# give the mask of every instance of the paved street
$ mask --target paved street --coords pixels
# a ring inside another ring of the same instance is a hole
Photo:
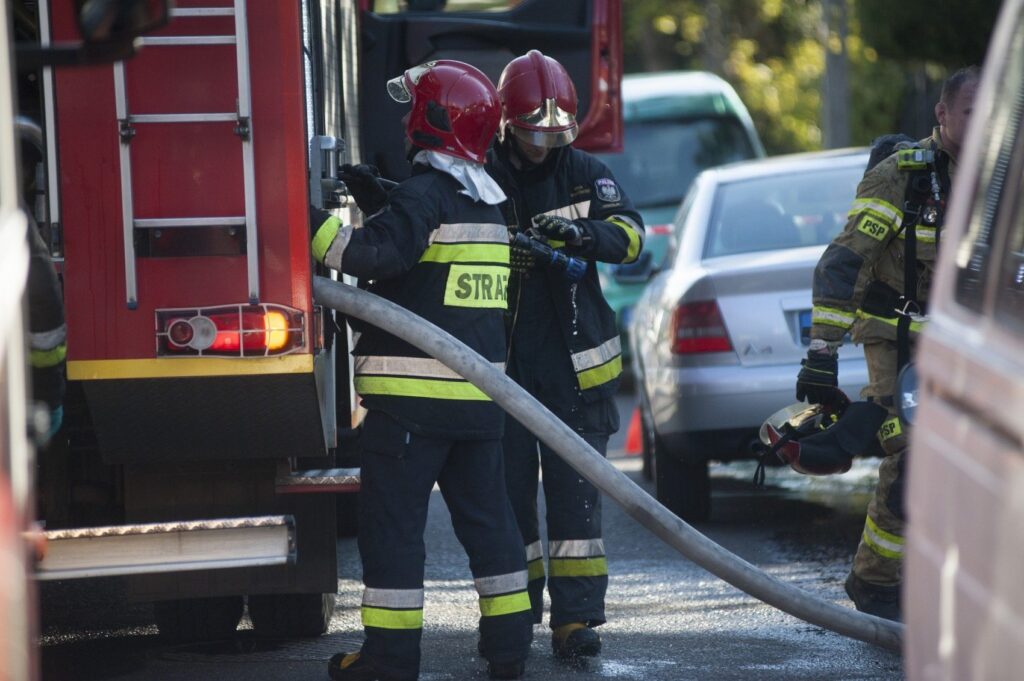
[[[902,679],[899,656],[813,627],[755,601],[679,556],[611,504],[606,504],[605,535],[611,576],[602,657],[574,667],[552,660],[547,625],[537,627],[526,678],[534,681],[601,679],[668,681],[744,679]],[[253,640],[247,619],[233,642],[171,647],[158,642],[149,607],[123,603],[113,580],[44,585],[44,681],[105,679],[162,680],[324,679],[324,661],[336,651],[359,646],[360,567],[354,539],[339,540],[339,601],[329,634],[317,640],[266,643]],[[750,482],[753,465],[715,466],[713,520],[698,527],[710,537],[777,577],[849,606],[841,587],[859,534],[875,462],[865,460],[844,476],[812,481],[782,469],[769,469],[767,490],[757,490]],[[427,532],[428,553],[422,681],[486,680],[485,664],[475,655],[477,609],[466,557],[455,539],[440,494],[435,491]],[[612,458],[620,470],[651,492],[651,485],[641,479],[639,458],[622,456],[623,432],[613,443]],[[628,417],[629,401],[622,397],[622,412]]]

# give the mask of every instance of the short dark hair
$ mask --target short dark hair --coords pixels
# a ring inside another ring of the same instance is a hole
[[[956,99],[963,85],[980,80],[980,68],[974,64],[957,70],[945,80],[941,92],[940,101],[946,104],[949,104]]]

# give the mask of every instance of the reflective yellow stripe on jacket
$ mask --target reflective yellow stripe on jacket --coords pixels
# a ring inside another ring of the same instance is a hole
[[[393,356],[356,356],[355,361],[355,390],[362,395],[381,395],[439,399],[489,401],[489,397],[444,364],[431,358],[416,358]],[[504,371],[504,363],[494,363],[497,369]]]
[[[593,348],[575,353],[571,357],[580,387],[584,390],[595,387],[617,378],[622,373],[621,348],[620,337],[616,336]]]

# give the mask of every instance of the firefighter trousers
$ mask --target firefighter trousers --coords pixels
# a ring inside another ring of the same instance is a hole
[[[605,622],[604,605],[608,582],[608,572],[602,536],[600,493],[560,457],[517,422],[510,418],[506,422],[506,434],[503,443],[509,492],[526,549],[529,574],[529,594],[535,623],[542,622],[544,586],[546,581],[551,603],[549,626],[553,629],[576,621],[596,626]],[[538,513],[538,468],[542,471],[546,516],[549,575],[546,579],[542,544],[540,540]],[[606,454],[608,435],[579,433],[601,455]]]
[[[363,568],[362,620],[366,638],[362,651],[364,657],[397,678],[417,679],[423,619],[425,546],[424,534],[431,491],[436,480],[449,510],[456,536],[467,552],[479,599],[480,652],[491,662],[504,663],[524,660],[529,650],[532,628],[524,551],[505,487],[500,440],[454,440],[423,437],[409,432],[394,419],[376,410],[368,413],[360,437],[362,480],[359,511],[360,530],[358,540]]]
[[[885,456],[879,465],[878,480],[874,495],[869,503],[863,532],[854,560],[853,573],[868,583],[885,586],[898,585],[902,579],[902,565],[904,550],[904,532],[905,520],[902,501],[907,443],[907,433],[898,419],[893,399],[896,392],[897,366],[897,347],[895,342],[882,341],[864,344],[864,350],[870,381],[860,394],[863,398],[879,401],[889,413],[878,434]]]

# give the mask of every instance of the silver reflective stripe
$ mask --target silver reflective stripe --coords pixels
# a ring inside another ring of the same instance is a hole
[[[607,221],[615,220],[626,224],[633,228],[633,229],[637,234],[640,240],[640,243],[643,244],[645,239],[645,231],[636,222],[636,221],[629,217],[624,215],[615,214],[604,219]]]
[[[324,265],[339,272],[342,268],[342,258],[351,238],[354,229],[352,225],[342,225],[327,251],[324,258]]]
[[[856,320],[855,316],[830,308],[826,309],[818,308],[814,308],[812,312],[812,323],[831,323],[834,325],[851,326]]]
[[[867,211],[889,220],[891,226],[897,226],[902,222],[903,214],[900,210],[891,204],[879,199],[855,199],[853,206],[849,212],[848,216],[851,217],[862,211]]]
[[[360,375],[376,375],[405,376],[430,378],[464,380],[462,376],[437,360],[429,358],[415,358],[391,356],[356,356],[355,361],[355,374]],[[503,372],[506,368],[504,362],[494,362],[493,366]]]
[[[525,569],[518,572],[474,579],[474,581],[478,594],[482,597],[492,596],[520,591],[524,591],[527,587],[528,581],[528,573]]]
[[[528,562],[543,558],[542,545],[540,541],[538,540],[526,546],[526,558]]]
[[[590,200],[586,200],[565,206],[546,211],[534,217],[535,219],[541,215],[549,215],[561,217],[572,220],[580,218],[585,218],[589,216]]]
[[[615,357],[621,354],[621,344],[619,336],[615,336],[597,347],[576,353],[571,356],[574,368],[577,373],[606,363]]]
[[[505,244],[509,243],[509,235],[507,226],[502,224],[458,223],[456,224],[442,224],[430,234],[429,243],[494,243]]]
[[[424,589],[384,589],[365,587],[363,593],[362,606],[403,609],[422,608],[424,601]]]
[[[605,555],[603,540],[599,539],[549,541],[549,556],[552,558],[582,558],[599,557]]]
[[[66,341],[66,325],[62,324],[61,326],[47,331],[39,332],[34,332],[30,334],[30,347],[34,350],[50,350],[55,348]]]

